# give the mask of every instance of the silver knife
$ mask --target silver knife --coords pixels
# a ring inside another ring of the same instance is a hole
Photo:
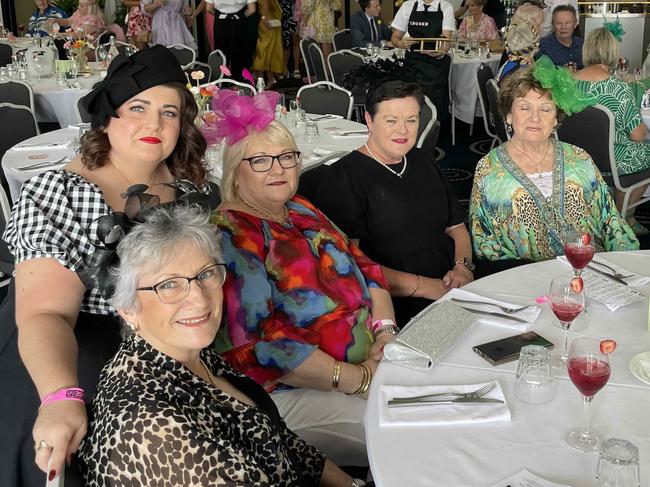
[[[40,148],[64,146],[67,143],[30,143],[28,144],[20,144],[15,147],[18,148],[33,148],[35,147]]]
[[[527,320],[519,317],[502,313],[487,311],[461,306],[466,310],[473,313],[480,314],[491,315],[496,316],[515,321],[522,323],[531,324]]]
[[[590,270],[597,273],[602,275],[616,282],[618,282],[624,285],[629,286],[629,284],[621,278],[618,277],[601,270],[598,269],[590,265],[585,266]]]
[[[350,130],[348,131],[337,131],[336,134],[340,136],[354,135],[359,134],[368,134],[368,131],[366,130]]]
[[[504,401],[498,399],[488,398],[455,398],[457,399],[445,400],[424,400],[402,401],[390,400],[386,403],[389,408],[411,406],[429,405],[444,404],[452,404],[456,403],[461,404],[490,404],[503,403]]]

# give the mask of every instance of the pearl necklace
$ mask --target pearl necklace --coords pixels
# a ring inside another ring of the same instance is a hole
[[[399,173],[394,170],[375,156],[369,148],[367,142],[364,146],[372,158],[397,177],[401,178],[405,171],[407,167],[407,159],[405,154],[403,157],[404,165],[402,169]]]
[[[202,359],[199,359],[199,361],[207,375],[209,383],[211,386],[215,387],[215,383],[212,375],[209,369]]]
[[[287,207],[283,204],[283,213],[282,217],[277,217],[264,210],[261,209],[250,203],[245,199],[244,199],[240,193],[239,197],[243,204],[251,209],[259,213],[268,219],[277,223],[286,224],[290,223],[290,221]]]

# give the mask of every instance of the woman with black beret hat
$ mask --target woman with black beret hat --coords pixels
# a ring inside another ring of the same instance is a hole
[[[216,192],[205,182],[206,171],[201,161],[207,144],[193,123],[198,109],[185,84],[187,80],[173,54],[161,45],[128,56],[118,55],[110,65],[107,76],[82,101],[92,117],[92,129],[82,136],[79,155],[62,169],[46,171],[24,183],[3,236],[16,260],[15,284],[0,311],[0,486],[43,486],[43,469],[51,480],[59,475],[66,461],[71,459],[86,431],[87,417],[84,402],[91,403],[100,370],[120,345],[119,326],[101,269],[112,257],[116,239],[141,207],[180,200],[201,201],[208,207],[216,204]]]

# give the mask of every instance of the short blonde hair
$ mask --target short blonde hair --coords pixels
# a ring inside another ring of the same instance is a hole
[[[516,23],[519,21],[524,21],[534,27],[538,35],[539,35],[544,19],[544,12],[542,8],[536,5],[528,3],[525,3],[516,9],[512,17],[512,23]]]
[[[528,54],[533,55],[539,50],[539,45],[540,39],[536,29],[527,22],[520,19],[516,22],[513,22],[506,32],[504,42],[507,53],[518,55]]]
[[[236,172],[238,168],[249,148],[261,139],[272,144],[287,147],[297,151],[297,146],[294,138],[287,128],[281,122],[273,121],[264,129],[258,132],[254,132],[245,137],[231,146],[226,146],[223,156],[223,174],[221,188],[222,200],[227,203],[231,203],[237,199],[237,191],[235,187]],[[298,168],[298,172],[302,168],[299,161]]]
[[[596,64],[603,64],[612,67],[616,66],[619,55],[619,46],[618,42],[608,29],[601,27],[592,30],[587,37],[583,44],[582,53],[583,62],[585,66]]]

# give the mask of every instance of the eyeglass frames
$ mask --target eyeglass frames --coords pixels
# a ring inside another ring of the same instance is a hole
[[[167,279],[148,287],[137,288],[136,291],[154,291],[162,303],[167,304],[174,304],[180,302],[188,296],[190,287],[192,281],[196,281],[202,290],[208,292],[221,287],[225,281],[226,269],[226,265],[222,263],[217,263],[207,267],[202,270],[194,277],[176,277]]]
[[[276,158],[282,168],[287,169],[293,168],[297,165],[300,154],[300,151],[288,151],[275,156],[267,155],[256,156],[247,158],[242,158],[243,161],[247,161],[254,172],[266,172],[270,171]]]

